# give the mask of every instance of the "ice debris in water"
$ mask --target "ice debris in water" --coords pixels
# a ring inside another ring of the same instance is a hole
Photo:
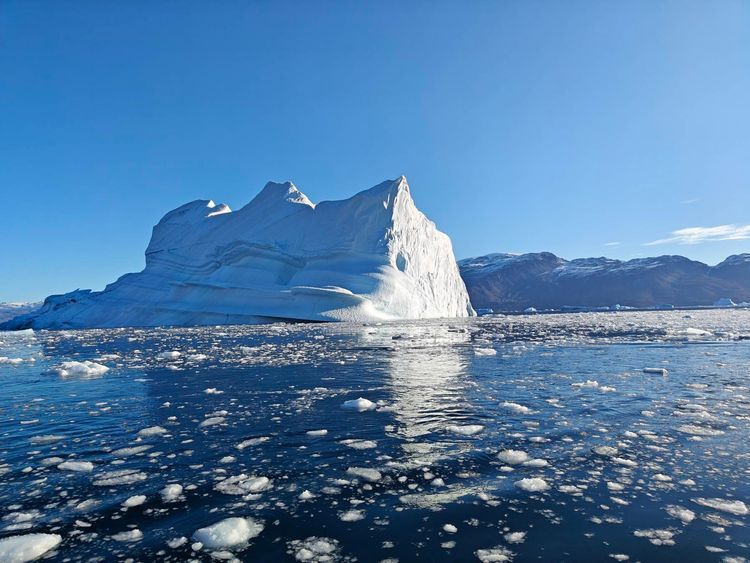
[[[668,374],[668,370],[664,368],[656,368],[648,367],[643,369],[643,373],[650,374],[655,374],[665,376],[669,375]]]
[[[474,349],[474,351],[475,355],[480,356],[493,356],[497,354],[497,353],[496,349],[479,347]]]
[[[144,495],[134,495],[123,501],[122,506],[128,508],[129,508],[141,505],[145,502],[147,497]]]
[[[493,548],[475,550],[475,555],[481,563],[500,563],[512,561],[514,554],[505,547],[499,546]]]
[[[36,533],[12,536],[0,539],[0,560],[4,563],[23,563],[35,560],[58,546],[62,542],[62,538],[59,534]]]
[[[747,506],[744,502],[737,500],[729,500],[718,498],[706,498],[698,497],[691,500],[699,505],[739,516],[745,516],[750,512]]]
[[[550,488],[548,483],[544,479],[536,477],[530,478],[524,478],[514,482],[515,486],[525,491],[530,492],[542,492],[547,490]]]
[[[168,431],[164,428],[160,426],[154,426],[141,429],[137,434],[142,437],[148,437],[166,434]]]
[[[253,493],[259,493],[269,489],[272,483],[270,479],[264,476],[257,477],[244,474],[229,477],[216,484],[215,489],[220,492],[231,495],[243,495]]]
[[[377,406],[373,402],[365,398],[360,397],[352,400],[348,400],[343,403],[342,408],[346,409],[355,410],[361,412],[374,409]]]
[[[93,462],[85,461],[65,461],[57,465],[58,469],[66,471],[79,472],[89,472],[93,470],[94,466]]]
[[[111,536],[112,539],[119,542],[135,542],[139,541],[143,538],[143,534],[138,528],[134,529],[117,533]]]
[[[375,482],[379,481],[382,477],[380,471],[374,469],[357,467],[350,467],[347,469],[347,473],[354,476],[359,477],[371,482]]]
[[[264,527],[263,523],[251,517],[229,517],[212,525],[196,530],[193,535],[193,539],[201,543],[206,547],[210,549],[225,548],[232,548],[246,544],[251,539],[255,538],[263,531]]]
[[[484,430],[484,425],[449,425],[446,427],[446,431],[456,434],[469,436],[477,434]]]
[[[503,462],[509,465],[515,465],[520,464],[527,461],[529,457],[527,453],[519,450],[503,450],[497,454],[498,459]]]
[[[64,378],[69,377],[94,378],[100,376],[110,370],[107,366],[87,360],[82,362],[76,361],[69,361],[63,362],[54,370],[59,376]]]
[[[336,561],[340,550],[338,540],[322,537],[311,536],[303,540],[293,540],[288,543],[288,549],[287,553],[294,556],[297,561],[316,563],[330,563]]]
[[[172,502],[178,500],[182,497],[183,491],[182,485],[178,484],[167,484],[160,492],[163,501],[168,502]]]

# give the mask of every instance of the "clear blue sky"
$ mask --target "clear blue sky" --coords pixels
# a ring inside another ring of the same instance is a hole
[[[0,300],[28,300],[81,287],[98,289],[124,272],[141,270],[151,228],[165,212],[191,199],[210,198],[239,208],[269,180],[291,180],[314,201],[343,198],[386,179],[406,173],[418,206],[452,237],[458,258],[498,251],[551,251],[568,258],[605,255],[621,258],[678,252],[713,264],[729,254],[750,250],[750,175],[750,1],[659,1],[325,2],[69,1],[1,0],[0,5],[0,192],[4,209],[0,221]],[[690,227],[719,228],[672,235]]]

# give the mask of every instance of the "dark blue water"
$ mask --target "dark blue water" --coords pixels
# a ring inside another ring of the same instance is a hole
[[[727,561],[750,553],[750,344],[750,311],[565,315],[363,325],[288,325],[139,330],[134,329],[0,334],[0,538],[36,533],[59,534],[62,543],[44,555],[53,561],[322,560],[600,561],[604,560],[685,561]],[[224,545],[197,545],[195,531],[231,517],[249,518],[253,538],[223,537]],[[372,410],[342,409],[344,402],[361,397],[373,402]],[[110,368],[104,374],[72,363],[87,361]],[[126,499],[144,494],[144,503],[124,508]],[[643,368],[666,368],[667,376],[643,373]],[[183,487],[170,496],[161,492],[170,483]]]

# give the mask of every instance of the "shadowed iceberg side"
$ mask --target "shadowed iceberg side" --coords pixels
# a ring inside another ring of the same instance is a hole
[[[469,316],[474,314],[448,238],[415,207],[404,176],[385,182],[345,200],[314,204],[291,183],[270,183],[248,204],[237,211],[207,200],[192,201],[166,214],[154,228],[146,253],[146,269],[123,276],[100,292],[84,290],[48,297],[41,309],[0,324],[1,329],[51,329],[138,326],[227,324],[252,324],[281,319],[313,321],[366,321]]]

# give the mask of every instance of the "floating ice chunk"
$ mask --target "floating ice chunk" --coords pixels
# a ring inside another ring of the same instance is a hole
[[[339,514],[339,520],[346,522],[354,522],[362,520],[365,518],[365,512],[362,510],[351,509],[346,511]]]
[[[581,388],[596,388],[600,387],[598,381],[594,380],[587,380],[584,382],[580,382],[571,384],[572,387]]]
[[[547,467],[549,464],[547,460],[539,458],[536,458],[523,462],[524,467],[540,468]]]
[[[479,347],[474,349],[474,351],[475,355],[480,356],[493,356],[497,354],[497,350],[490,348],[483,348]]]
[[[505,547],[499,546],[494,548],[484,549],[480,549],[474,552],[476,557],[480,560],[481,563],[502,563],[512,561],[514,554]]]
[[[53,370],[62,378],[70,377],[94,378],[98,377],[109,371],[109,367],[87,360],[82,362],[74,361],[70,361],[64,362]]]
[[[680,520],[684,523],[687,524],[693,521],[696,516],[694,512],[686,508],[680,506],[674,505],[670,505],[665,508],[666,512],[671,516]]]
[[[89,472],[93,470],[94,466],[93,462],[83,461],[65,461],[57,465],[58,469],[66,471],[81,472]]]
[[[315,437],[324,436],[328,434],[328,430],[326,429],[321,429],[317,430],[310,430],[305,433],[309,436]]]
[[[135,542],[139,541],[143,538],[143,534],[138,528],[127,531],[125,531],[112,535],[111,538],[116,541],[123,542]]]
[[[520,464],[528,460],[529,457],[527,453],[519,450],[503,450],[497,454],[497,458],[503,462],[509,465],[515,465]]]
[[[339,442],[340,443],[354,449],[358,450],[373,449],[377,447],[377,443],[371,440],[357,439],[347,439]]]
[[[306,488],[298,497],[299,500],[309,500],[315,497],[315,495],[308,490]]]
[[[690,499],[694,502],[702,506],[729,513],[734,515],[741,516],[747,515],[749,513],[749,509],[744,502],[737,500],[730,500],[718,498],[703,498],[702,497]]]
[[[126,469],[124,470],[117,470],[103,473],[92,483],[96,486],[113,486],[130,484],[142,481],[148,477],[145,473],[132,469]]]
[[[194,354],[187,356],[187,359],[191,361],[202,361],[207,359],[209,357],[205,354]]]
[[[364,479],[371,482],[377,482],[382,478],[382,474],[377,470],[368,468],[354,467],[350,467],[347,469],[347,473]]]
[[[344,401],[342,408],[354,410],[361,412],[374,409],[377,406],[373,402],[367,399],[361,397],[353,400]]]
[[[595,454],[606,457],[612,457],[618,455],[618,449],[614,447],[610,446],[603,445],[601,446],[597,446],[591,449]]]
[[[524,478],[515,482],[514,481],[514,485],[522,490],[529,492],[541,492],[545,491],[549,489],[549,485],[544,479],[536,477],[531,478]]]
[[[62,537],[57,534],[33,533],[29,534],[12,536],[0,539],[0,560],[4,563],[24,563],[35,560],[56,547],[61,543]]]
[[[154,447],[151,445],[141,445],[135,446],[122,448],[112,451],[111,454],[116,457],[127,457],[141,453],[142,453]]]
[[[271,439],[264,436],[263,437],[253,438],[244,440],[235,446],[237,449],[242,450],[248,447],[259,445]]]
[[[254,476],[250,476],[243,473],[239,475],[233,476],[221,481],[214,486],[216,490],[225,494],[236,495],[242,495],[259,493],[271,488],[272,482],[269,478],[262,476],[258,477]]]
[[[617,561],[628,561],[630,558],[630,556],[626,554],[609,554],[609,558],[610,557]]]
[[[653,475],[652,479],[656,481],[665,482],[671,482],[672,478],[669,476],[664,474],[658,473]]]
[[[128,508],[139,506],[145,502],[147,498],[145,495],[134,495],[122,502],[122,506]]]
[[[173,502],[180,499],[182,495],[183,491],[182,485],[178,484],[167,484],[160,492],[161,496],[164,502]]]
[[[169,547],[173,549],[176,549],[184,545],[188,542],[188,538],[182,536],[180,537],[174,538],[167,541],[168,548]]]
[[[213,394],[217,395],[222,394],[225,392],[221,390],[219,390],[216,388],[206,388],[204,391],[204,393],[209,394]]]
[[[677,431],[687,434],[698,436],[702,436],[706,437],[723,435],[724,431],[705,426],[687,424],[677,427]]]
[[[166,360],[170,360],[179,358],[182,354],[178,351],[167,351],[159,353],[156,357],[157,359]]]
[[[641,537],[649,539],[650,542],[655,545],[671,546],[675,545],[674,536],[675,532],[671,530],[653,529],[645,529],[641,530],[636,530],[632,533],[637,537]]]
[[[339,550],[339,542],[334,539],[313,536],[302,540],[293,540],[288,543],[289,547],[289,553],[294,556],[297,561],[302,561],[312,563],[331,563],[338,560],[337,553]]]
[[[246,544],[249,540],[255,538],[264,530],[264,524],[250,517],[231,517],[220,521],[210,526],[196,530],[193,535],[193,539],[201,543],[206,547],[211,549],[226,548],[230,548]]]
[[[667,376],[668,374],[668,370],[664,368],[656,368],[646,367],[648,368],[643,368],[643,373],[650,374],[654,374],[663,376]]]
[[[464,435],[469,436],[477,434],[484,430],[484,425],[450,425],[446,427],[446,431],[456,434]]]
[[[524,543],[527,533],[528,532],[510,532],[503,535],[506,542],[511,544],[516,543]]]
[[[447,533],[457,533],[458,529],[455,525],[449,523],[444,525],[442,529]]]
[[[233,456],[223,456],[219,461],[219,463],[226,464],[235,462],[237,458]]]
[[[49,434],[51,435],[42,435],[34,436],[30,439],[30,443],[37,445],[44,445],[53,443],[64,439],[65,437],[61,435],[55,435]]]
[[[208,427],[218,425],[224,423],[226,420],[226,418],[222,416],[217,416],[215,417],[210,417],[202,421],[199,425],[199,427]]]
[[[137,434],[142,437],[148,437],[166,434],[168,431],[164,428],[160,426],[154,426],[141,429]]]

